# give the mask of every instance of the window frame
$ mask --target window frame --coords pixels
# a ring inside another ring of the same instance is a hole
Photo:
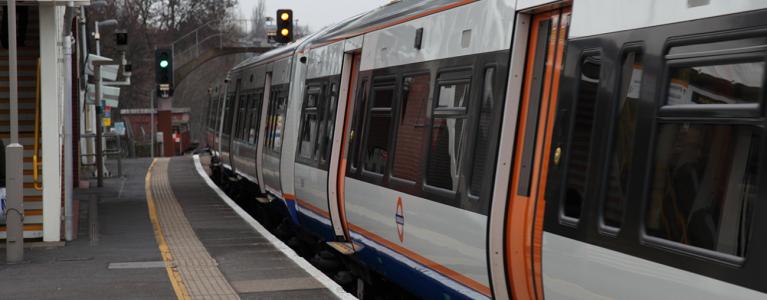
[[[666,102],[657,102],[659,109],[658,114],[659,118],[700,118],[707,119],[711,118],[734,119],[739,120],[743,118],[760,118],[764,111],[765,90],[767,86],[763,86],[761,103],[751,104],[725,104],[685,105],[670,105]],[[729,54],[721,54],[716,56],[704,57],[699,56],[693,57],[679,57],[682,55],[674,55],[680,58],[664,59],[665,64],[663,82],[662,100],[668,101],[668,94],[669,82],[671,78],[671,69],[678,67],[688,67],[706,65],[714,65],[731,64],[755,62],[761,62],[765,64],[762,83],[767,82],[767,52],[756,52]]]
[[[453,190],[449,190],[441,187],[434,186],[429,184],[427,176],[431,159],[431,145],[433,136],[434,124],[435,119],[464,119],[464,124],[462,125],[461,140],[462,144],[467,146],[459,148],[459,159],[457,168],[460,175],[459,180],[464,177],[466,161],[463,159],[466,155],[468,144],[468,131],[473,129],[470,110],[474,101],[476,90],[473,84],[474,66],[470,67],[446,68],[441,70],[437,73],[436,80],[433,86],[433,100],[429,110],[426,144],[426,149],[427,153],[424,157],[423,171],[422,172],[423,182],[422,187],[423,191],[437,197],[443,201],[454,201],[462,192],[461,183],[456,184],[457,188]],[[468,84],[468,90],[467,101],[463,107],[454,107],[442,108],[438,107],[441,87],[452,84]]]
[[[311,82],[307,82],[305,89],[300,115],[298,136],[296,148],[296,153],[295,162],[315,167],[319,167],[319,159],[314,157],[314,154],[317,149],[319,138],[319,130],[322,112],[321,107],[324,103],[324,99],[326,92],[326,87],[323,83]],[[311,144],[311,153],[309,158],[303,156],[301,153],[303,145],[303,132],[305,117],[310,114],[314,114],[317,124],[313,131],[315,139]],[[316,94],[316,102],[313,106],[309,106],[309,97]]]
[[[563,175],[560,185],[560,190],[565,192],[559,194],[557,209],[557,217],[559,224],[573,228],[579,228],[583,222],[580,221],[584,218],[584,213],[588,211],[587,202],[588,195],[594,191],[595,185],[590,182],[594,172],[594,168],[589,168],[585,173],[586,177],[584,191],[584,198],[581,202],[580,207],[580,216],[576,218],[565,215],[565,210],[567,198],[567,186],[569,177],[568,174],[570,166],[575,126],[577,110],[579,102],[582,85],[583,64],[588,57],[598,57],[603,64],[606,58],[603,48],[588,48],[581,51],[578,56],[578,62],[575,68],[575,73],[579,76],[574,85],[572,100],[572,110],[568,113],[570,114],[567,126],[566,143],[562,145],[565,150],[564,160],[562,161],[563,167],[561,171]],[[606,84],[606,78],[607,68],[600,63],[599,78],[595,95],[594,122],[590,131],[593,136],[594,134],[595,126],[600,122],[596,119],[599,99],[605,96],[604,91],[601,87]],[[595,151],[595,144],[598,144],[598,139],[591,139],[588,146],[589,162],[592,158],[592,155]]]
[[[360,149],[362,149],[362,140],[364,136],[364,129],[367,105],[368,105],[370,86],[369,84],[370,80],[369,76],[364,76],[360,74],[359,84],[356,91],[357,95],[355,96],[354,113],[350,130],[349,147],[351,148],[347,155],[351,161],[349,164],[347,172],[349,174],[358,174],[359,170],[362,169],[359,165],[361,161]]]
[[[269,126],[269,121],[267,124],[268,133],[266,134],[266,138],[264,146],[264,153],[273,157],[281,158],[281,153],[284,142],[285,124],[287,124],[287,114],[289,98],[289,84],[271,85],[269,108],[267,108],[268,118],[274,118],[274,123]],[[280,138],[281,142],[279,147],[276,146],[276,138],[277,120],[281,115],[283,118],[283,126]],[[278,104],[281,97],[282,97],[285,103],[283,112],[279,110]]]
[[[386,174],[382,177],[365,176],[360,168],[354,168],[354,159],[358,159],[358,166],[362,165],[365,148],[364,142],[369,116],[369,110],[372,100],[373,78],[392,77],[397,85],[402,85],[405,76],[429,72],[429,98],[425,108],[426,116],[425,141],[422,149],[424,161],[427,157],[430,141],[431,121],[435,98],[436,81],[440,74],[458,71],[463,71],[474,80],[468,89],[466,107],[467,119],[464,123],[464,143],[461,148],[464,156],[460,171],[461,182],[468,181],[464,177],[471,173],[470,165],[473,161],[473,150],[469,142],[478,125],[478,119],[475,118],[480,108],[478,104],[482,93],[479,83],[483,81],[484,72],[487,67],[495,67],[492,92],[497,109],[491,121],[497,132],[491,134],[490,141],[492,156],[487,158],[488,174],[495,174],[495,166],[499,154],[497,148],[500,142],[500,124],[506,95],[509,54],[508,49],[493,52],[414,63],[371,70],[360,71],[360,79],[355,92],[359,93],[355,99],[352,126],[355,135],[348,144],[352,148],[347,155],[352,161],[347,167],[346,176],[370,184],[376,185],[393,192],[401,193],[476,214],[487,216],[492,199],[492,181],[483,187],[479,202],[468,198],[468,188],[461,183],[458,187],[458,192],[448,197],[424,190],[423,185],[426,163],[421,163],[418,180],[414,185],[402,184],[392,174],[398,136],[398,128],[403,96],[397,95],[393,103],[393,114],[391,134],[390,155]],[[397,87],[396,93],[402,93],[402,87]],[[354,124],[359,119],[361,124]],[[451,80],[446,77],[442,79]]]
[[[761,128],[760,140],[754,142],[759,143],[760,150],[757,184],[765,181],[765,150],[767,146],[765,104],[767,100],[767,52],[764,48],[754,52],[743,52],[738,49],[718,51],[716,55],[704,56],[697,53],[667,55],[661,59],[663,64],[662,76],[660,76],[658,98],[654,99],[657,111],[650,134],[650,152],[647,158],[644,182],[645,186],[642,195],[639,232],[639,239],[642,244],[673,254],[693,256],[701,259],[735,267],[742,267],[746,262],[752,250],[746,250],[747,254],[743,257],[674,241],[669,239],[653,236],[648,233],[646,221],[648,210],[648,206],[652,200],[651,195],[653,176],[654,162],[657,157],[658,135],[657,130],[664,124],[676,124],[687,123],[699,125],[716,125],[747,126]],[[748,62],[763,61],[762,97],[757,109],[743,105],[736,105],[739,109],[730,110],[723,113],[716,113],[717,109],[728,105],[704,105],[686,106],[679,109],[668,109],[668,91],[671,80],[671,68],[679,66],[701,65],[699,63],[731,63]],[[673,47],[700,44],[706,44],[699,42],[684,43],[667,45],[666,52],[670,51]],[[748,229],[751,234],[756,231],[753,221]],[[753,241],[748,241],[747,249],[755,248]],[[755,201],[759,201],[758,195],[765,195],[761,188]],[[759,211],[755,208],[751,213],[755,214]],[[724,41],[737,42],[737,39]]]
[[[393,104],[392,118],[393,124],[392,128],[393,138],[391,161],[391,166],[388,170],[389,181],[393,188],[398,189],[415,189],[420,183],[424,181],[423,167],[428,151],[428,132],[429,122],[430,99],[432,98],[434,78],[428,69],[422,69],[420,70],[410,71],[402,73],[398,78],[399,83],[398,90],[398,96]],[[405,78],[412,77],[422,76],[424,75],[428,76],[428,93],[424,102],[424,119],[423,130],[424,130],[422,143],[419,150],[419,155],[422,160],[421,166],[418,166],[418,173],[415,181],[398,177],[394,173],[394,164],[397,158],[397,146],[399,142],[399,132],[404,110],[404,82]]]
[[[360,155],[360,174],[364,177],[379,183],[383,183],[391,168],[392,161],[391,157],[387,157],[385,169],[381,174],[364,168],[367,161],[367,152],[370,128],[372,119],[376,116],[388,115],[390,121],[387,153],[391,153],[392,140],[394,136],[392,132],[394,117],[394,107],[398,97],[399,83],[395,76],[374,76],[371,81],[367,106],[364,111],[365,113],[363,131],[363,137]],[[392,94],[391,105],[387,108],[375,107],[375,95],[378,90],[391,90]]]
[[[607,124],[608,128],[605,137],[606,155],[611,158],[615,148],[616,133],[620,119],[620,99],[626,97],[621,87],[626,74],[622,72],[623,65],[629,54],[634,53],[642,56],[642,75],[640,79],[640,88],[638,101],[642,102],[642,86],[646,85],[645,78],[647,64],[646,53],[646,47],[644,42],[631,42],[624,44],[618,53],[617,58],[621,61],[616,61],[616,68],[618,68],[618,74],[617,79],[613,84],[613,91],[616,91],[610,95],[610,117]],[[605,222],[604,210],[607,203],[607,198],[609,189],[610,171],[612,164],[611,159],[604,163],[600,166],[599,173],[599,179],[597,199],[597,212],[596,210],[598,232],[603,235],[613,238],[618,237],[625,224],[627,216],[626,212],[629,202],[629,197],[623,198],[621,217],[621,224],[617,227],[607,225]],[[631,191],[631,184],[633,175],[630,171],[627,180],[627,191]],[[632,144],[636,145],[637,139],[636,134],[632,139]],[[634,126],[638,127],[640,120],[638,119],[634,121]],[[632,154],[632,166],[634,166],[633,159],[637,156]]]

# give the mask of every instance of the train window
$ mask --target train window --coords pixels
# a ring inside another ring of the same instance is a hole
[[[668,89],[667,104],[671,106],[680,105],[701,105],[722,104],[735,105],[744,104],[753,106],[757,105],[762,99],[765,62],[760,61],[756,62],[747,62],[683,66],[675,66],[670,69],[671,79]]]
[[[363,168],[368,171],[380,174],[384,174],[388,165],[391,130],[391,104],[393,100],[395,90],[393,86],[385,86],[381,87],[373,87],[372,107],[370,108],[365,137],[365,147]]]
[[[448,84],[440,85],[439,96],[437,106],[439,108],[461,108],[466,106],[468,101],[467,100],[469,96],[469,83],[465,81],[463,82],[459,82]]]
[[[352,129],[349,140],[351,147],[351,151],[349,157],[351,161],[350,168],[356,170],[359,166],[359,160],[358,156],[359,151],[359,147],[361,147],[361,143],[363,120],[364,112],[367,106],[368,91],[367,84],[367,79],[362,79],[358,89],[358,93],[356,98],[358,102],[355,106],[355,111],[353,120]]]
[[[491,152],[491,140],[492,124],[495,107],[494,86],[495,68],[490,67],[485,70],[483,87],[478,124],[476,129],[475,138],[472,169],[472,173],[469,188],[469,194],[479,198],[483,184],[483,179],[486,171],[493,168],[492,166],[487,166],[489,157],[494,156]]]
[[[394,156],[392,175],[395,177],[415,182],[420,175],[421,163],[422,162],[425,128],[427,120],[426,115],[426,107],[430,90],[430,74],[423,74],[404,77],[402,83],[402,101],[399,116],[399,120]]]
[[[621,228],[625,204],[627,200],[628,177],[633,156],[634,140],[643,70],[642,55],[639,51],[630,51],[623,56],[623,63],[620,80],[620,91],[615,108],[616,119],[614,124],[612,146],[608,164],[608,175],[606,185],[607,190],[602,205],[602,223],[609,228],[616,229]]]
[[[318,108],[319,98],[322,97],[322,89],[318,86],[308,87],[301,119],[300,136],[298,148],[299,157],[310,160],[314,159],[315,148],[317,140],[318,121]]]
[[[259,93],[254,95],[253,94],[253,99],[250,110],[250,121],[248,141],[251,144],[255,144],[257,137],[260,120],[260,109],[262,101],[263,93]]]
[[[250,96],[242,95],[238,104],[237,122],[236,127],[237,134],[236,137],[238,139],[243,140],[245,135],[245,129],[246,125],[245,122],[247,119],[247,108],[249,104]]]
[[[285,120],[285,115],[287,103],[287,97],[285,92],[278,90],[274,90],[271,95],[270,100],[270,104],[268,110],[267,130],[268,130],[266,145],[266,148],[271,150],[278,153],[281,149],[283,128]]]
[[[716,56],[717,61],[693,65],[673,59],[669,61],[668,89],[655,135],[654,169],[649,197],[645,214],[645,230],[650,237],[738,257],[744,257],[750,236],[752,211],[758,192],[758,170],[762,154],[764,116],[758,109],[762,101],[765,62],[759,56],[749,61],[729,59],[725,56]],[[731,114],[739,109],[748,112],[747,116]],[[722,117],[728,117],[723,123]]]
[[[562,207],[563,216],[572,219],[579,219],[581,215],[582,204],[586,195],[586,189],[591,161],[590,157],[597,95],[600,81],[601,64],[600,57],[596,55],[588,55],[581,60],[577,99],[574,114],[574,120],[570,139],[569,156],[566,168],[566,190]]]
[[[336,83],[332,83],[326,96],[326,100],[324,104],[324,108],[322,113],[323,117],[319,132],[319,144],[318,151],[320,162],[321,164],[325,164],[329,159],[332,144],[333,132],[335,125],[335,117],[338,94],[338,87]]]
[[[274,109],[273,105],[274,101],[274,100],[271,95],[270,98],[267,104],[267,111],[265,129],[265,135],[264,148],[267,149],[271,149],[272,135],[273,119],[272,117]]]
[[[230,95],[227,99],[225,103],[225,107],[224,130],[224,134],[228,136],[230,136],[232,127],[232,121],[234,109],[235,99],[234,95]]]
[[[650,199],[645,217],[646,231],[651,236],[735,256],[744,256],[750,234],[751,214],[758,192],[758,169],[762,129],[757,126],[685,123],[661,123],[656,134],[656,150]]]
[[[465,141],[464,127],[467,115],[465,107],[468,102],[470,84],[469,80],[449,82],[440,82],[431,125],[431,136],[425,177],[427,185],[451,191],[457,191],[461,170],[462,146]]]
[[[284,127],[285,121],[285,117],[287,105],[287,96],[285,92],[279,92],[276,97],[276,118],[274,132],[273,137],[274,141],[273,144],[273,148],[277,153],[281,150]]]

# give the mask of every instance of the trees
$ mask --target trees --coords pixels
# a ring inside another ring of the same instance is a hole
[[[233,15],[234,9],[237,5],[237,0],[107,0],[107,6],[88,8],[89,32],[93,32],[93,20],[118,19],[119,26],[110,28],[101,28],[101,46],[103,55],[114,58],[119,58],[121,54],[116,48],[112,35],[114,29],[126,29],[129,34],[129,40],[126,51],[126,59],[134,65],[131,87],[123,87],[120,98],[121,108],[140,108],[149,106],[150,96],[154,91],[154,73],[152,61],[154,48],[170,46],[176,38],[208,22],[227,19]],[[91,39],[89,49],[94,49],[95,43]]]

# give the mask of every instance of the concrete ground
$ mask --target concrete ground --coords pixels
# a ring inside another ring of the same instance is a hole
[[[17,265],[6,265],[4,249],[0,250],[0,299],[176,299],[156,243],[152,226],[148,216],[144,185],[146,172],[151,162],[150,158],[123,160],[123,177],[107,179],[103,188],[75,189],[75,197],[80,200],[80,228],[77,239],[63,247],[25,249],[25,263]],[[116,266],[129,268],[109,269],[111,263],[130,263]],[[145,264],[134,262],[150,262]]]

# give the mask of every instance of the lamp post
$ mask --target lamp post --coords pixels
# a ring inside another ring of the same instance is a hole
[[[97,176],[97,187],[103,187],[103,173],[104,169],[102,139],[102,108],[97,108],[96,113],[96,154]],[[93,61],[94,69],[94,73],[97,82],[101,82],[101,67],[107,65],[119,65],[119,63],[110,61]],[[95,101],[99,106],[102,99],[101,92],[101,84],[97,84],[95,87]]]
[[[7,198],[6,221],[7,226],[6,249],[6,259],[8,263],[20,263],[24,258],[23,219],[23,146],[19,144],[18,129],[18,82],[16,20],[16,5],[15,0],[8,0],[8,37],[9,45],[8,50],[9,72],[10,124],[10,143],[5,149],[6,164],[5,168],[6,176]]]
[[[107,64],[94,62],[94,73],[96,77],[95,97],[96,113],[96,154],[97,176],[97,187],[103,187],[103,179],[104,163],[102,155],[104,146],[102,136],[103,132],[102,127],[102,110],[105,109],[101,106],[102,94],[102,77],[100,73],[100,67]],[[95,21],[94,28],[95,30],[93,34],[96,45],[96,55],[101,56],[100,45],[100,26],[114,26],[118,24],[117,20],[113,19],[108,20],[100,21]]]

